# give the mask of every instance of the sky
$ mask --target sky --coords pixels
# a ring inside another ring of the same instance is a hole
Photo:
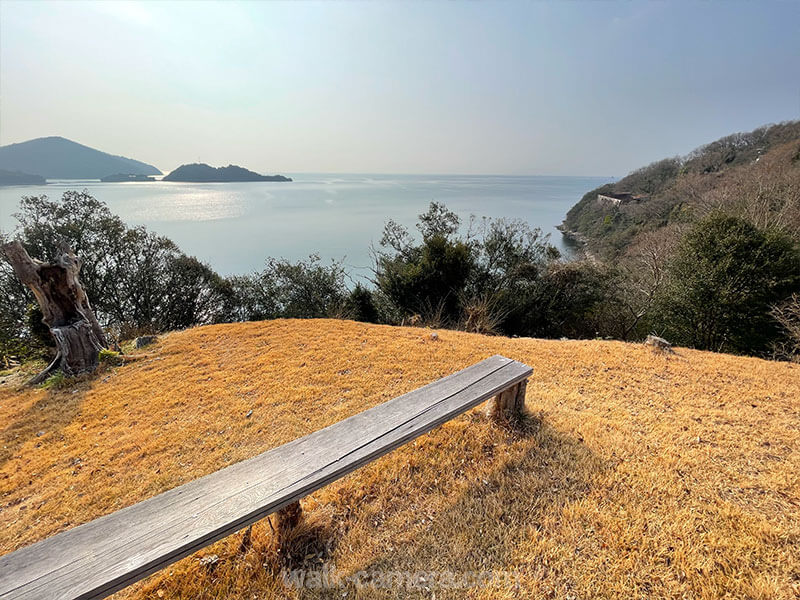
[[[0,0],[0,145],[56,134],[98,149],[148,162],[167,172],[184,163],[237,164],[265,173],[335,172],[352,173],[527,174],[619,176],[662,157],[680,155],[727,134],[800,117],[800,1],[781,2],[375,2],[61,2]]]

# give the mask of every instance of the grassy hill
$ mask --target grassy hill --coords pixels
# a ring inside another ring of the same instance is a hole
[[[756,225],[776,225],[795,233],[800,229],[800,120],[759,128],[752,132],[734,134],[701,147],[684,157],[667,158],[637,170],[617,182],[607,184],[587,193],[567,214],[562,229],[576,239],[585,243],[589,251],[602,258],[616,258],[633,244],[641,234],[673,225],[679,226],[717,210],[749,217]],[[622,198],[619,203],[611,198]]]
[[[415,388],[498,352],[534,367],[527,394],[528,418],[521,432],[497,426],[476,409],[303,500],[308,519],[288,557],[278,554],[267,520],[254,526],[251,545],[242,547],[242,533],[232,536],[117,595],[132,598],[293,598],[301,595],[282,586],[278,573],[287,562],[317,567],[323,560],[343,574],[376,570],[517,571],[520,589],[498,585],[472,590],[435,590],[435,598],[795,598],[800,585],[800,365],[680,349],[673,355],[656,354],[642,345],[600,341],[555,341],[490,337],[443,330],[432,340],[429,331],[332,320],[276,321],[202,327],[168,335],[144,358],[68,388],[15,390],[10,384],[0,385],[0,554],[10,551],[274,447]],[[304,590],[302,597],[408,597],[409,590]]]

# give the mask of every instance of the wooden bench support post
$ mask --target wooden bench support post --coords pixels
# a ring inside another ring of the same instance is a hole
[[[499,422],[506,422],[518,419],[521,415],[524,407],[527,379],[526,379],[514,385],[497,395],[489,401],[487,408],[487,415]]]
[[[517,392],[515,400],[514,412],[517,416],[521,415],[524,409],[525,403],[526,394],[527,386],[527,378],[517,385]]]
[[[280,547],[285,547],[286,543],[290,538],[292,532],[299,524],[302,519],[302,510],[299,501],[295,501],[276,512],[276,526],[278,543]]]

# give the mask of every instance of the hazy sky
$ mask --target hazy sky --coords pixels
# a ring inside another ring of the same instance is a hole
[[[56,134],[108,152],[140,159],[167,171],[185,162],[234,163],[264,172],[478,173],[620,175],[659,158],[679,154],[724,135],[783,120],[800,118],[800,2],[745,2],[602,2],[292,3],[42,2],[0,0],[0,145]]]

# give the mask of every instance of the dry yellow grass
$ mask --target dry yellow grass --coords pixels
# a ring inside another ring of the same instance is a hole
[[[294,549],[293,562],[313,565],[321,557],[343,574],[376,570],[515,570],[518,586],[498,584],[465,590],[435,589],[435,598],[795,598],[800,591],[800,366],[679,349],[676,355],[659,355],[641,346],[616,342],[510,339],[444,331],[434,341],[427,330],[319,320],[266,322],[205,327],[168,335],[147,359],[106,372],[69,390],[16,390],[0,387],[0,553],[5,553],[296,438],[499,352],[534,367],[527,394],[528,419],[522,432],[503,429],[474,410],[304,500],[308,519]],[[397,597],[419,594],[405,589],[291,590],[282,584],[277,572],[288,559],[276,551],[268,521],[254,526],[251,544],[242,549],[240,532],[118,594],[127,598],[208,598]],[[204,565],[199,558],[217,554],[216,562]]]

